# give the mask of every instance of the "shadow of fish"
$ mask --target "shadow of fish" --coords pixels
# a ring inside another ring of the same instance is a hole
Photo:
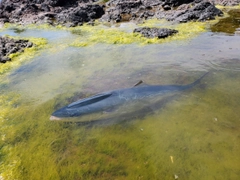
[[[166,95],[170,95],[175,92],[183,91],[191,88],[199,83],[203,77],[209,73],[206,73],[194,82],[190,84],[184,85],[138,85],[134,87],[130,88],[115,90],[101,93],[87,98],[81,99],[68,105],[53,112],[49,120],[61,120],[62,118],[66,118],[81,117],[85,115],[92,115],[97,113],[106,112],[114,112],[117,108],[117,110],[124,111],[134,107],[135,111],[138,107],[140,109],[144,107],[145,109],[148,105],[149,99],[153,100],[153,101],[159,97]],[[80,120],[83,121],[91,121],[91,118],[96,118],[97,116],[90,117],[88,120]],[[119,112],[118,115],[122,115]]]

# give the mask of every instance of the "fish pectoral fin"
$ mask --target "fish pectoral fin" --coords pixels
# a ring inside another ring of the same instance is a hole
[[[112,95],[111,91],[110,93],[106,93],[98,94],[97,95],[82,99],[72,103],[67,106],[69,108],[77,108],[89,105],[103,100],[111,96]]]

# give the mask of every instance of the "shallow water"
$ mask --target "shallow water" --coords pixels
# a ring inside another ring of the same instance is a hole
[[[235,9],[231,10],[229,10],[228,15],[229,13],[229,17],[222,19],[210,29],[214,32],[222,32],[230,34],[234,34],[235,32],[235,30],[238,35],[239,33],[239,28],[238,31],[236,31],[237,27],[238,29],[240,25],[240,9],[237,10]]]
[[[0,33],[25,37],[43,37],[48,39],[50,46],[29,62],[27,62],[6,77],[0,86],[1,96],[0,104],[3,108],[1,114],[0,170],[1,178],[8,179],[176,179],[234,179],[238,179],[240,175],[240,132],[239,120],[240,120],[239,104],[240,92],[240,36],[232,34],[205,32],[194,38],[182,41],[173,41],[166,43],[145,45],[133,44],[122,44],[114,45],[101,43],[90,46],[82,47],[68,46],[80,35],[60,30],[26,30],[21,32],[10,29]],[[121,113],[113,118],[117,122],[109,124],[104,122],[93,125],[91,123],[81,124],[57,122],[49,120],[50,114],[58,108],[80,98],[107,90],[131,87],[141,79],[148,84],[189,84],[206,72],[210,72],[198,86],[167,99],[162,107],[155,104],[149,104],[149,110],[145,113],[137,112],[138,118],[126,117],[121,122]]]

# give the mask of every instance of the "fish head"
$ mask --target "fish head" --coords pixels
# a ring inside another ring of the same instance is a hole
[[[62,118],[51,115],[50,118],[50,120],[54,121],[57,120],[61,120]]]
[[[62,118],[71,117],[79,116],[81,115],[77,109],[70,109],[66,106],[67,107],[64,107],[60,109],[57,110],[51,114],[50,120],[61,120]]]

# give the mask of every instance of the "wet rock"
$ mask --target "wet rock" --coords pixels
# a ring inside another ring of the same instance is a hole
[[[13,53],[20,52],[24,51],[25,48],[28,48],[33,46],[33,43],[32,43],[27,40],[17,40],[6,37],[0,37],[0,63],[4,63],[11,60],[8,56]]]
[[[235,6],[240,4],[240,0],[210,0],[210,2],[216,4],[226,6]]]
[[[161,38],[165,38],[174,34],[178,33],[178,31],[173,29],[161,28],[154,28],[144,27],[140,27],[142,28],[138,28],[134,29],[134,33],[139,33],[143,35],[144,37],[151,38],[156,38],[154,37]]]
[[[184,22],[193,21],[202,21],[211,20],[215,19],[216,16],[222,16],[223,14],[223,12],[215,7],[214,5],[209,2],[205,1],[199,1],[201,2],[195,1],[195,3],[189,4],[184,4],[180,6],[175,10],[165,12],[161,12],[156,15],[156,17],[160,19],[164,18],[170,21]]]
[[[111,21],[115,22],[126,21],[134,20],[140,17],[141,15],[144,16],[144,15],[142,14],[147,12],[146,8],[143,4],[141,0],[112,0],[107,3],[106,4],[106,10],[105,14],[102,18],[102,20],[110,22]],[[151,7],[150,5],[151,3],[146,6],[150,7]],[[147,5],[147,2],[146,3]]]
[[[102,21],[114,22],[135,21],[140,21],[152,18],[165,18],[171,21],[185,22],[194,20],[195,21],[204,21],[209,19],[213,19],[217,16],[222,15],[222,12],[215,7],[214,4],[231,5],[238,5],[240,0],[111,0],[106,3],[101,0],[28,0],[2,0],[0,4],[0,24],[6,22],[23,24],[36,23],[48,23],[53,25],[62,24],[69,26],[73,26],[80,25],[86,22],[93,24],[94,20],[101,18]]]
[[[58,23],[63,24],[67,24],[67,23],[71,24],[71,26],[81,25],[85,22],[89,22],[99,18],[104,14],[104,12],[103,8],[98,5],[83,5],[85,6],[81,6],[74,8],[67,9],[58,14],[57,13],[56,19]]]
[[[146,7],[150,7],[157,6],[162,4],[162,1],[156,0],[141,0],[141,3]]]
[[[23,24],[38,23],[60,24],[71,23],[74,25],[82,24],[84,22],[94,21],[96,19],[101,17],[104,13],[103,7],[96,4],[92,4],[97,0],[30,0],[32,1],[26,0],[19,1],[17,0],[2,0],[0,7],[0,22],[6,22]]]
[[[186,4],[194,2],[194,0],[165,0],[163,4],[163,6],[167,5],[171,7],[174,7],[179,6],[183,4]]]
[[[136,21],[153,18],[163,19],[164,18],[170,21],[175,21],[182,22],[193,21],[191,20],[201,21],[210,20],[215,18],[215,16],[219,16],[223,14],[220,10],[215,7],[214,5],[207,1],[193,0],[167,0],[163,1],[159,0],[118,0],[111,0],[105,5],[107,6],[105,15],[102,18],[102,20],[110,22],[112,21],[114,22],[129,21],[134,20]]]
[[[107,3],[106,4],[106,8],[105,13],[102,18],[103,21],[113,22],[117,22],[132,21],[130,20],[137,21],[154,17],[156,11],[163,8],[161,6],[163,3],[163,1],[157,0],[111,0]]]

